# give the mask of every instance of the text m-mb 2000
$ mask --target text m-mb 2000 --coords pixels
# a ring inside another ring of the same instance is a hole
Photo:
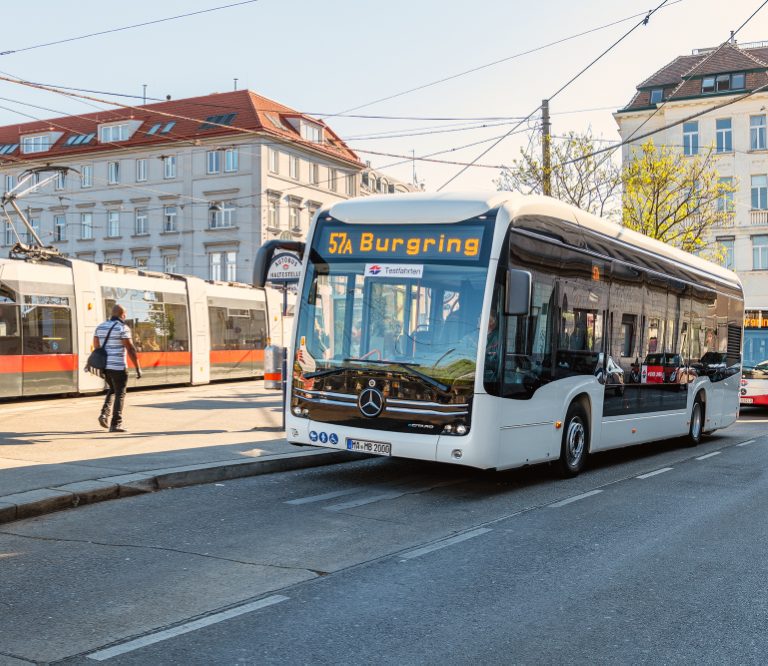
[[[391,456],[391,443],[346,438],[346,448],[351,451],[367,453],[376,455]]]

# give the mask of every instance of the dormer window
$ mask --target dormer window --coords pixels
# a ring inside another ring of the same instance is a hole
[[[129,137],[128,127],[125,123],[118,125],[114,125],[102,126],[100,129],[100,142],[103,143],[127,141]]]
[[[663,89],[659,88],[656,89],[652,89],[650,93],[650,104],[656,104],[663,102]]]
[[[732,90],[741,90],[745,89],[745,73],[741,72],[742,73],[721,74],[714,76],[707,76],[702,79],[702,93],[709,93],[722,92]]]
[[[315,143],[322,143],[323,139],[323,131],[321,126],[303,121],[301,124],[300,134],[303,139]]]
[[[49,151],[52,146],[55,142],[62,134],[61,132],[48,132],[48,133],[24,136],[21,139],[21,149],[23,154],[29,154]]]

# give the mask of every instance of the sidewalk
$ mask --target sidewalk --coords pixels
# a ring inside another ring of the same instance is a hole
[[[304,449],[286,444],[281,430],[280,393],[264,390],[262,380],[224,384],[129,392],[124,417],[128,433],[109,433],[97,424],[102,397],[96,396],[0,404],[0,524],[84,504],[170,488],[347,461],[351,459],[348,453],[315,449]]]

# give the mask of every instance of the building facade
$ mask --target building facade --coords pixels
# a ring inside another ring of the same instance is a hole
[[[250,282],[255,253],[263,242],[277,238],[303,238],[317,209],[360,194],[362,162],[325,123],[246,90],[0,127],[0,171],[5,192],[13,190],[24,170],[45,165],[71,168],[44,187],[17,200],[45,245],[54,245],[64,254],[81,259],[198,276],[208,279]],[[0,240],[6,252],[16,241],[15,229],[26,239],[24,229],[12,214],[13,226],[7,222]]]
[[[743,281],[748,307],[768,307],[768,146],[766,142],[766,119],[768,115],[768,42],[740,44],[730,43],[721,48],[698,49],[690,55],[678,57],[637,86],[635,95],[628,105],[614,114],[622,140],[666,127],[652,137],[655,143],[677,148],[686,155],[694,155],[713,147],[719,178],[735,186],[736,190],[718,202],[719,209],[730,213],[718,227],[713,229],[711,239],[723,247],[725,265],[738,273]],[[623,145],[622,161],[632,159],[632,149],[643,143],[645,139]]]

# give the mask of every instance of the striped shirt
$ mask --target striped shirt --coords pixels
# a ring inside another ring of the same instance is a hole
[[[97,327],[94,335],[99,339],[100,346],[105,348],[107,353],[107,370],[127,370],[126,357],[126,350],[122,340],[131,340],[131,330],[126,324],[119,320],[115,319],[103,322]],[[114,327],[105,346],[104,342],[109,332],[114,324]]]

